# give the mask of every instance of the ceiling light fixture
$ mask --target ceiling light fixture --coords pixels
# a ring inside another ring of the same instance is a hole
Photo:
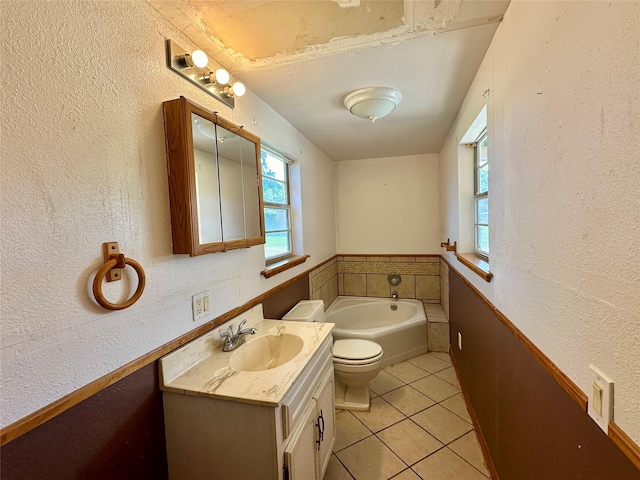
[[[373,124],[378,119],[387,115],[395,109],[402,98],[401,93],[393,88],[383,87],[368,87],[353,92],[346,97],[344,101],[344,105],[352,114],[364,119],[369,119]]]
[[[228,71],[222,68],[218,68],[214,70],[208,64],[209,60],[205,52],[201,50],[196,50],[190,53],[186,51],[170,39],[166,39],[167,67],[228,106],[234,109],[235,105],[235,97],[239,97],[245,94],[247,88],[240,82],[230,83],[231,79]]]

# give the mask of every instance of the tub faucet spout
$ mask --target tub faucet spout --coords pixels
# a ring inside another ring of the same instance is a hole
[[[396,291],[395,291],[393,292],[392,293],[392,298],[394,301],[398,300],[398,295]]]

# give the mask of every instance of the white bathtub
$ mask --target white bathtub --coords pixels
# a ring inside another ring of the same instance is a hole
[[[427,320],[422,302],[417,300],[401,299],[394,302],[390,299],[370,297],[348,297],[342,296],[337,298],[325,312],[325,321],[334,323],[335,327],[332,332],[334,339],[362,338],[373,341],[381,345],[383,349],[382,367],[390,365],[427,352]],[[393,302],[398,306],[397,310],[390,309]]]

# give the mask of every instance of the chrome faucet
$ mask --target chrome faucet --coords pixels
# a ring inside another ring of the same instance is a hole
[[[223,351],[228,352],[234,350],[238,347],[244,343],[246,335],[254,335],[259,331],[255,328],[251,328],[245,329],[242,328],[246,322],[246,320],[242,320],[238,327],[237,331],[234,335],[233,330],[233,326],[229,326],[231,333],[222,331],[220,335],[224,340]]]
[[[398,295],[396,291],[395,291],[393,292],[392,293],[392,298],[394,301],[398,300]]]

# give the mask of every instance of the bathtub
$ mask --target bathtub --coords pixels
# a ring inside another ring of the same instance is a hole
[[[380,344],[383,349],[382,367],[397,363],[428,351],[427,342],[427,321],[423,305],[421,301],[409,299],[401,299],[394,301],[386,298],[364,297],[351,297],[339,296],[325,312],[325,322],[335,323],[332,333],[335,340],[342,339],[358,338],[370,340]],[[390,306],[394,303],[399,307],[394,312]]]

